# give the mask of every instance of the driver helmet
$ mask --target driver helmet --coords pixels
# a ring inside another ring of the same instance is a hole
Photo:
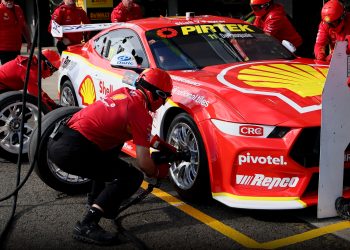
[[[46,49],[42,50],[43,71],[43,77],[45,78],[52,75],[55,71],[57,71],[60,66],[61,62],[60,59],[60,55],[56,51],[49,49]]]
[[[266,15],[269,8],[272,5],[273,1],[274,0],[250,0],[250,5],[253,11],[255,16],[262,16]]]
[[[324,4],[324,5],[321,11],[322,22],[323,21],[328,24],[331,28],[337,28],[343,25],[339,25],[342,23],[345,16],[345,10],[343,4],[341,3],[337,0],[331,0]]]
[[[143,71],[140,75],[136,81],[136,88],[141,89],[145,93],[148,100],[148,107],[150,111],[154,112],[162,105],[164,105],[168,97],[170,97],[173,86],[172,80],[170,76],[166,71],[156,68],[151,68]]]

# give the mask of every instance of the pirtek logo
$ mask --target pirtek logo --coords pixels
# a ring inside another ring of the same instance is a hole
[[[281,188],[288,187],[292,188],[296,187],[299,181],[299,177],[291,177],[293,178],[286,177],[282,178],[276,177],[266,177],[265,175],[261,174],[255,174],[255,176],[243,175],[236,175],[236,183],[242,185],[257,186],[264,187],[268,189],[277,188]]]
[[[256,164],[267,165],[265,164],[272,165],[287,165],[287,162],[284,161],[284,156],[275,157],[268,155],[270,156],[251,156],[249,152],[245,154],[247,155],[239,155],[238,157],[238,161],[239,165],[246,164]]]

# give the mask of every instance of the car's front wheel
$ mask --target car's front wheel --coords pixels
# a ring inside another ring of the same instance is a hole
[[[189,200],[202,200],[210,198],[210,189],[208,169],[208,163],[204,146],[200,133],[194,121],[188,114],[183,113],[178,115],[177,115],[170,125],[167,135],[167,142],[176,147],[179,151],[184,150],[190,152],[190,158],[182,161],[172,163],[170,169],[170,179],[173,183],[179,195],[183,198]]]
[[[42,181],[52,188],[58,191],[70,194],[87,193],[91,188],[91,180],[70,174],[62,170],[49,159],[47,151],[47,145],[49,138],[58,122],[82,109],[78,107],[63,107],[52,111],[45,116],[42,122],[41,129],[41,136],[37,154],[36,150],[38,142],[37,138],[38,134],[37,126],[34,130],[30,139],[29,148],[29,160],[31,164],[35,161],[34,170]]]

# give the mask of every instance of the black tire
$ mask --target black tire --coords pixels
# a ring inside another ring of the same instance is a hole
[[[22,91],[9,91],[4,93],[0,94],[0,156],[12,162],[17,162],[19,151],[20,128],[23,104],[22,99]],[[38,116],[37,98],[31,95],[27,95],[25,113],[25,121],[23,133],[23,140],[22,159],[26,161],[29,145],[30,137],[36,125]],[[42,106],[42,116],[48,112],[47,106]]]
[[[78,101],[72,84],[70,80],[66,80],[61,87],[60,92],[60,105],[65,106],[78,106]]]
[[[179,150],[189,150],[191,155],[190,161],[184,161],[172,163],[170,169],[170,179],[179,195],[184,199],[191,201],[202,201],[209,200],[211,196],[210,193],[210,188],[208,167],[208,163],[205,149],[202,138],[196,125],[192,118],[187,113],[181,113],[175,117],[170,126],[166,138],[167,142],[174,146]]]
[[[37,138],[38,132],[36,127],[33,132],[30,140],[29,149],[29,160],[32,165],[35,160],[34,168],[34,170],[42,181],[55,190],[69,194],[75,194],[86,193],[91,190],[91,180],[74,175],[69,174],[61,170],[50,161],[47,154],[47,147],[48,139],[55,127],[56,123],[82,109],[78,107],[61,107],[47,114],[42,121],[41,130],[41,138],[36,159],[35,158],[35,153],[38,142]]]

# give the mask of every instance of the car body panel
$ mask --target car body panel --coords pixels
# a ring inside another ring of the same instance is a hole
[[[181,111],[190,115],[198,128],[203,141],[208,160],[212,198],[232,207],[262,209],[297,209],[317,204],[317,185],[314,183],[318,176],[317,154],[310,149],[310,157],[303,155],[303,146],[310,134],[317,137],[320,125],[321,107],[321,96],[328,70],[328,65],[316,64],[314,60],[303,58],[264,60],[247,60],[244,55],[241,61],[182,70],[168,70],[174,85],[171,99],[154,114],[154,119],[152,133],[165,136],[170,120]],[[169,39],[182,33],[184,37],[192,33],[200,34],[228,29],[233,33],[256,32],[250,25],[240,20],[223,17],[203,16],[188,20],[184,17],[152,18],[132,21],[128,23],[119,23],[112,27],[102,31],[84,45],[72,46],[62,54],[62,65],[59,78],[59,90],[65,78],[71,80],[80,106],[84,107],[102,98],[112,91],[124,86],[134,88],[134,86],[124,83],[123,79],[132,71],[141,72],[142,67],[136,69],[112,67],[106,58],[96,52],[99,40],[119,29],[126,29],[133,32],[142,46],[136,53],[144,53],[143,65],[156,68],[159,62],[154,56],[148,34],[155,29],[155,34],[163,39]],[[135,157],[135,145],[130,141],[125,143],[123,151]],[[310,148],[317,149],[317,145],[309,144]],[[271,134],[278,129],[277,137]],[[345,196],[350,195],[347,189]],[[116,51],[108,51],[114,55]],[[113,49],[118,49],[116,44]],[[346,159],[346,167],[349,167]]]

